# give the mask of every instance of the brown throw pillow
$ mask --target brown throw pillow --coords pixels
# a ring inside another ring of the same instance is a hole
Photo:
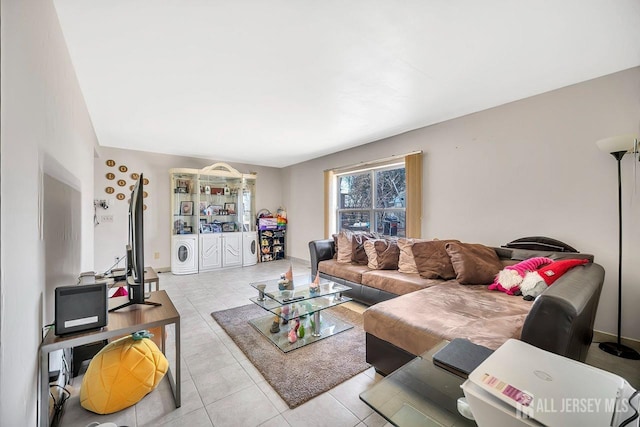
[[[394,270],[398,269],[400,250],[396,240],[374,240],[374,246],[377,257],[377,268],[381,270]]]
[[[336,260],[339,263],[351,263],[352,253],[352,232],[346,230],[342,230],[338,235],[337,241],[338,241],[337,257]]]
[[[370,235],[362,233],[353,233],[352,238],[352,252],[351,261],[357,264],[364,265],[368,265],[368,258],[364,248],[364,243],[368,240],[372,238]]]
[[[368,260],[367,267],[371,269],[378,269],[378,263],[376,250],[374,244],[378,240],[370,239],[365,241],[363,247],[364,245],[365,252]]]
[[[456,274],[449,255],[446,249],[447,243],[460,243],[456,240],[433,240],[413,243],[412,251],[418,272],[422,278],[429,279],[443,279],[448,280],[456,278]]]
[[[412,247],[414,243],[417,239],[400,238],[397,243],[400,251],[398,266],[398,271],[402,273],[417,274],[418,272],[412,251]]]
[[[456,279],[460,284],[477,285],[483,285],[492,283],[496,275],[502,268],[502,264],[494,250],[481,244],[457,243],[452,242],[446,244],[446,250],[450,257],[456,274]]]

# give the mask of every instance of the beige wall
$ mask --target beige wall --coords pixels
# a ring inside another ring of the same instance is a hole
[[[96,143],[96,137],[65,45],[52,2],[31,0],[1,2],[1,136],[1,232],[0,335],[0,426],[36,426],[38,393],[37,388],[38,351],[43,325],[53,320],[45,312],[45,307],[51,307],[52,301],[46,299],[48,257],[43,227],[44,175],[49,175],[77,192],[77,222],[64,232],[80,241],[79,268],[85,270],[93,268],[93,235],[92,212],[93,186],[93,149]],[[67,266],[61,266],[61,271],[69,273]],[[79,264],[71,264],[76,271]]]
[[[596,261],[605,267],[607,274],[596,322],[597,330],[616,332],[617,298],[617,180],[615,159],[598,150],[594,141],[607,136],[638,132],[640,117],[640,67],[629,70],[515,102],[289,167],[283,170],[283,182],[286,189],[284,201],[290,218],[288,255],[309,260],[307,242],[323,236],[323,170],[417,150],[424,151],[423,237],[453,238],[492,245],[500,245],[519,237],[538,235],[550,236],[565,241],[582,251],[595,254]],[[630,155],[623,159],[624,215],[624,281],[623,336],[640,339],[640,329],[636,308],[640,305],[640,264],[636,261],[640,253],[640,232],[633,222],[640,217],[640,166]]]
[[[170,232],[171,222],[170,199],[171,195],[169,169],[174,168],[191,168],[200,169],[217,161],[211,160],[101,147],[98,151],[99,155],[95,160],[95,199],[111,199],[111,206],[108,210],[97,209],[98,220],[105,214],[113,217],[112,223],[102,221],[95,227],[95,248],[94,255],[96,271],[103,272],[114,264],[115,257],[124,255],[128,232],[128,205],[126,199],[122,201],[116,200],[115,194],[121,190],[128,199],[131,192],[128,187],[134,183],[130,176],[132,172],[143,173],[145,178],[149,178],[149,185],[144,187],[149,196],[145,200],[147,207],[144,220],[145,238],[145,264],[157,268],[170,268]],[[256,209],[266,208],[274,212],[282,204],[281,179],[281,169],[275,168],[235,163],[228,163],[242,173],[257,172]],[[116,188],[116,193],[109,195],[104,191],[107,186]],[[125,187],[119,187],[116,183],[118,179],[124,179],[128,182]],[[108,167],[105,162],[109,159],[116,161],[116,167]],[[106,177],[107,172],[113,172],[117,177],[110,181]],[[125,165],[128,169],[127,173],[118,172],[119,165]],[[154,252],[159,252],[159,259],[154,258]],[[125,267],[124,259],[119,266]]]

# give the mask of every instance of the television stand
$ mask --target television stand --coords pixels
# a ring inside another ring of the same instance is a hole
[[[126,307],[134,305],[143,305],[158,306],[162,306],[162,304],[160,303],[153,302],[149,301],[139,302],[129,301],[119,306],[109,309],[108,312],[112,312],[120,309]]]

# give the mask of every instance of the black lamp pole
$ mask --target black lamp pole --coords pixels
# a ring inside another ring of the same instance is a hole
[[[611,153],[617,161],[618,177],[618,194],[619,246],[618,269],[618,305],[617,342],[606,342],[600,343],[599,348],[606,352],[622,358],[636,360],[640,360],[640,353],[633,349],[621,343],[621,322],[622,300],[622,198],[621,175],[621,160],[628,151],[621,151]]]

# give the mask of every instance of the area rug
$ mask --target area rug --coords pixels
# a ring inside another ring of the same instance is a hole
[[[212,317],[216,320],[289,407],[293,408],[330,389],[370,367],[365,361],[365,335],[362,325],[362,315],[340,306],[328,309],[331,314],[353,325],[353,328],[285,354],[248,323],[249,320],[265,316],[265,311],[254,304],[239,307],[211,313]]]

